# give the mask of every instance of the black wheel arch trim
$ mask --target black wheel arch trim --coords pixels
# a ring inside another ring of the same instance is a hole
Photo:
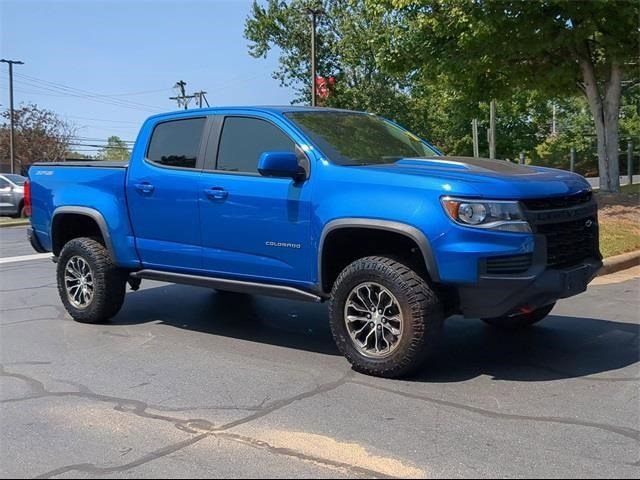
[[[50,236],[53,249],[54,241],[54,228],[56,221],[56,217],[60,215],[69,214],[82,215],[90,218],[94,220],[100,230],[105,243],[105,245],[113,261],[117,263],[117,260],[108,227],[103,215],[97,210],[89,207],[77,206],[62,206],[55,209],[52,216]]]
[[[321,235],[318,248],[318,287],[320,291],[326,294],[323,287],[323,260],[324,244],[328,235],[335,230],[347,228],[361,228],[365,229],[370,228],[398,233],[413,240],[419,247],[425,262],[426,269],[432,281],[436,282],[440,281],[437,265],[429,240],[419,229],[411,225],[400,222],[368,218],[355,217],[353,218],[342,218],[333,220],[327,223],[324,228]]]

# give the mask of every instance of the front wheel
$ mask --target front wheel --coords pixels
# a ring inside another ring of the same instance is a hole
[[[539,308],[527,313],[509,316],[490,318],[483,318],[482,320],[486,323],[492,326],[508,330],[519,330],[527,328],[542,320],[547,317],[555,305],[555,301],[554,303]]]
[[[342,353],[357,371],[376,376],[392,378],[408,375],[420,367],[440,333],[444,318],[442,305],[437,295],[425,280],[408,266],[391,258],[375,256],[359,259],[347,266],[339,276],[334,285],[329,307],[331,328],[335,342]]]
[[[104,245],[92,238],[77,238],[68,242],[63,248],[59,256],[57,267],[57,280],[59,295],[67,311],[77,322],[94,323],[102,322],[116,315],[122,306],[126,290],[127,273],[116,266]]]

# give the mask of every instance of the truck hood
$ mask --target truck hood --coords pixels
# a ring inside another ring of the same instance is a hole
[[[525,166],[501,160],[465,157],[434,157],[424,158],[404,158],[392,164],[362,166],[361,168],[380,171],[387,173],[430,179],[433,187],[441,188],[443,193],[456,194],[473,194],[479,197],[490,198],[509,198],[513,199],[568,195],[590,189],[590,185],[582,176],[562,170],[541,167]]]

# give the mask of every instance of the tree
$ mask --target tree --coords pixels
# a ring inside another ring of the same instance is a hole
[[[450,0],[417,1],[413,0],[367,0],[373,11],[380,17],[394,21],[394,31],[382,57],[389,70],[399,75],[403,72],[417,79],[432,78],[440,74],[446,75],[454,88],[465,92],[468,97],[476,102],[509,98],[517,91],[534,90],[557,97],[579,92],[587,99],[593,118],[597,141],[600,184],[607,191],[619,191],[618,166],[620,104],[623,82],[638,83],[639,18],[640,8],[638,2],[621,0],[572,2],[560,0],[520,1],[504,1],[472,0],[465,2]]]
[[[32,163],[38,161],[55,161],[64,160],[70,141],[74,134],[75,130],[73,126],[58,117],[54,112],[40,108],[32,103],[14,110],[15,142],[14,142],[17,171],[25,172]],[[5,110],[0,116],[2,122],[0,126],[0,159],[9,166],[10,156],[10,130],[9,126],[10,116],[9,110]]]
[[[128,160],[131,153],[126,143],[117,136],[110,136],[107,140],[107,145],[100,150],[97,156],[98,159],[103,160],[119,161]]]
[[[403,77],[382,70],[377,59],[380,46],[386,42],[391,31],[391,20],[376,14],[368,8],[363,0],[326,0],[321,2],[310,0],[292,0],[288,2],[277,0],[268,0],[264,6],[255,0],[245,26],[245,36],[250,41],[249,52],[254,58],[266,57],[275,46],[280,50],[279,68],[273,75],[283,86],[291,87],[297,92],[296,103],[310,103],[310,52],[311,24],[304,7],[321,5],[324,13],[318,17],[317,30],[317,74],[321,77],[335,77],[335,83],[330,88],[327,98],[322,100],[324,105],[374,112],[404,123],[411,117],[413,99],[410,95]]]

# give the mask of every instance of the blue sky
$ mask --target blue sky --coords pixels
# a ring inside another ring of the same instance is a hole
[[[205,89],[210,105],[289,104],[294,96],[290,89],[281,88],[271,75],[277,66],[277,52],[265,59],[255,59],[248,54],[247,41],[243,36],[244,22],[250,10],[251,0],[167,1],[135,0],[131,1],[99,0],[60,1],[56,0],[0,0],[0,57],[25,61],[25,65],[14,67],[14,100],[16,104],[31,102],[54,111],[78,127],[78,137],[104,139],[110,135],[117,135],[126,140],[134,140],[139,124],[148,116],[156,112],[176,109],[176,104],[167,98],[176,94],[172,86],[180,79],[187,81],[187,93]],[[0,63],[0,109],[9,106],[7,65]]]

